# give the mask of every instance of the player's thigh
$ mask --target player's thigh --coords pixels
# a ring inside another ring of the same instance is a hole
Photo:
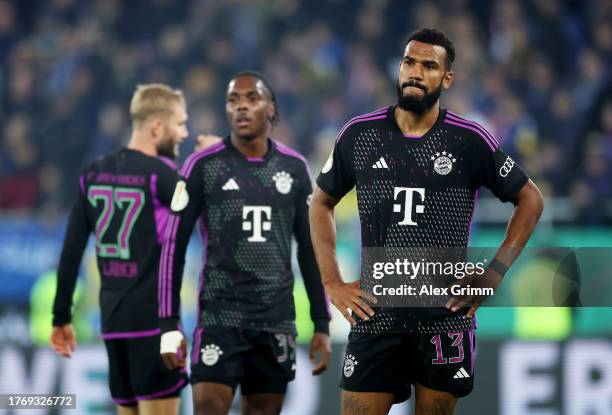
[[[269,406],[274,406],[274,402],[282,402],[281,398],[286,392],[288,383],[295,378],[296,362],[296,344],[293,334],[287,333],[274,333],[246,330],[243,333],[245,339],[250,342],[251,348],[246,355],[244,376],[240,383],[242,394],[246,396],[251,395],[262,395],[263,399],[253,399],[252,402],[266,402],[265,396],[278,395],[273,399],[269,399]]]
[[[415,415],[454,415],[458,398],[456,395],[448,392],[434,390],[417,383],[415,386]]]
[[[142,400],[138,402],[138,415],[178,415],[180,406],[180,397],[171,397],[169,398],[158,399],[148,400]]]
[[[401,403],[410,397],[410,379],[409,374],[411,369],[408,364],[408,358],[414,351],[410,349],[410,345],[405,345],[404,339],[406,335],[402,333],[370,334],[363,333],[351,333],[347,345],[340,386],[344,391],[353,392],[392,394],[394,403]]]
[[[194,410],[194,415],[224,415],[228,414],[231,406],[234,394],[234,389],[227,385],[217,383],[205,382],[200,382],[192,385],[193,404]]]
[[[139,415],[139,411],[138,406],[134,405],[133,406],[117,405],[116,407],[116,411],[117,415]]]
[[[413,375],[412,382],[436,391],[448,392],[459,397],[467,396],[473,390],[475,371],[475,335],[473,329],[468,331],[444,332],[446,333],[414,335],[410,340],[416,342],[418,352],[411,356],[411,364],[415,369]]]
[[[387,415],[395,399],[395,394],[391,393],[367,392],[354,392],[343,390],[341,396],[341,415],[361,415],[365,414],[370,415]]]
[[[130,373],[131,384],[136,398],[139,402],[144,401],[156,400],[164,398],[178,398],[180,392],[188,383],[188,377],[184,369],[176,369],[170,370],[164,364],[159,351],[160,335],[128,339],[130,365],[132,369]]]
[[[280,414],[285,396],[284,394],[251,394],[242,396],[242,415],[275,415]]]

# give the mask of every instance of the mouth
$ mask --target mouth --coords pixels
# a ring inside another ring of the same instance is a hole
[[[236,125],[239,127],[245,127],[250,125],[252,120],[248,116],[244,115],[238,115],[235,120]]]
[[[423,86],[413,83],[405,83],[403,84],[402,85],[402,90],[405,90],[406,88],[410,89],[414,89],[419,90],[424,93],[426,92],[426,88]]]

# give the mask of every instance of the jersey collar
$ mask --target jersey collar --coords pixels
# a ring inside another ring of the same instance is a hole
[[[244,163],[251,166],[262,166],[266,164],[273,154],[276,147],[274,141],[267,137],[267,141],[268,145],[266,154],[262,157],[252,158],[247,158],[232,144],[230,136],[228,136],[223,140],[226,146],[232,154],[239,159]]]
[[[425,138],[429,137],[442,123],[445,117],[446,112],[446,108],[440,108],[438,116],[433,126],[424,134],[422,136],[404,135],[398,125],[396,121],[394,115],[394,111],[397,105],[393,105],[390,109],[387,114],[387,118],[386,120],[392,132],[391,138],[396,140],[421,142]]]

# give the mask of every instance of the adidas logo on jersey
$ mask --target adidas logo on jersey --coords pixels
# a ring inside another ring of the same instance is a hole
[[[233,190],[238,190],[240,189],[237,183],[234,179],[235,178],[231,178],[223,185],[222,190],[226,191]]]
[[[379,169],[388,169],[388,166],[384,158],[385,157],[381,157],[376,163],[372,165],[372,168]]]
[[[458,379],[469,378],[470,376],[467,372],[462,366],[456,373],[453,378],[456,379]]]

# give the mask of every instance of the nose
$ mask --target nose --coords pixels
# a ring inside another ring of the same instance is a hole
[[[244,98],[240,98],[242,99],[239,99],[236,106],[236,110],[239,111],[244,111],[248,110],[248,99]]]
[[[409,79],[419,80],[419,81],[423,79],[423,68],[421,64],[417,63],[409,67],[408,71]]]

